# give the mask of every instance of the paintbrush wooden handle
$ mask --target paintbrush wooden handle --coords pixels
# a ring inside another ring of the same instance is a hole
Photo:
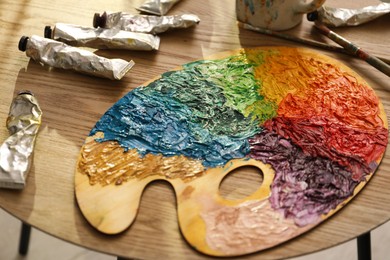
[[[377,69],[385,74],[390,77],[390,66],[378,58],[372,55],[371,55],[360,48],[360,47],[344,38],[331,30],[323,24],[317,21],[315,21],[315,26],[321,33],[341,46],[348,52],[356,56],[365,61]]]
[[[388,76],[390,77],[390,66],[381,60],[374,56],[370,55],[366,52],[361,49],[360,48],[357,52],[358,57],[364,60],[371,65]]]

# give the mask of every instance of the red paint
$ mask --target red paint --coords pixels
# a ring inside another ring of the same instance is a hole
[[[264,124],[268,129],[273,130],[284,137],[289,138],[296,144],[302,148],[304,152],[313,156],[321,156],[329,158],[352,170],[355,174],[354,179],[359,180],[366,174],[371,172],[369,164],[380,159],[386,148],[388,135],[383,122],[379,115],[379,102],[373,90],[366,86],[361,84],[353,77],[343,72],[331,65],[327,65],[322,67],[322,73],[310,82],[306,93],[289,94],[283,99],[279,106],[277,118]]]

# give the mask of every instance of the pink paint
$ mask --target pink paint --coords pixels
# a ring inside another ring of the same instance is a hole
[[[312,227],[312,224],[302,228],[295,225],[293,220],[285,219],[282,214],[272,209],[268,199],[260,201],[249,201],[232,207],[215,204],[208,199],[207,202],[203,201],[208,207],[202,210],[201,216],[205,223],[206,227],[206,236],[207,244],[214,250],[220,251],[227,255],[237,255],[267,248],[293,237]]]

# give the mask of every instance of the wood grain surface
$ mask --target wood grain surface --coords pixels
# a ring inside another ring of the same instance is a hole
[[[77,206],[74,194],[74,172],[79,151],[90,130],[105,111],[127,92],[164,72],[191,61],[201,59],[215,53],[238,48],[269,45],[306,47],[290,42],[238,28],[235,19],[235,0],[218,1],[206,0],[196,1],[182,0],[168,14],[192,13],[198,15],[202,21],[195,28],[173,31],[162,34],[160,50],[156,52],[110,51],[96,51],[101,55],[111,58],[133,59],[137,65],[120,81],[112,81],[83,75],[68,71],[44,67],[32,61],[16,48],[21,35],[42,35],[45,25],[53,25],[57,22],[92,25],[93,13],[107,11],[124,11],[137,14],[134,7],[141,5],[142,0],[126,1],[49,1],[37,0],[11,1],[0,1],[0,28],[2,43],[0,51],[0,76],[1,80],[0,111],[0,122],[4,122],[4,127],[0,127],[0,141],[5,140],[8,135],[5,123],[13,96],[20,90],[29,89],[35,94],[43,111],[42,125],[37,140],[33,166],[29,174],[27,187],[21,191],[0,189],[0,206],[13,215],[33,226],[54,236],[81,246],[114,255],[142,259],[164,258],[179,259],[200,259],[209,257],[196,252],[182,239],[178,226],[175,195],[169,183],[157,181],[148,186],[143,195],[137,218],[131,227],[119,235],[103,235],[88,224]],[[387,151],[384,159],[373,177],[357,197],[342,210],[310,232],[272,249],[246,256],[246,258],[275,259],[285,258],[309,253],[327,248],[354,238],[390,220],[390,158]],[[356,27],[333,29],[339,34],[356,43],[372,54],[389,59],[390,32],[387,27],[390,22],[388,15],[366,24]],[[315,50],[341,61],[358,73],[372,86],[383,103],[386,114],[390,114],[390,87],[389,78],[366,63],[350,56],[328,52],[319,49]],[[304,21],[300,26],[285,32],[293,35],[332,43],[317,32],[309,22]],[[326,5],[342,7],[362,7],[379,1],[350,0],[345,1],[327,0]],[[158,195],[160,202],[154,200]]]

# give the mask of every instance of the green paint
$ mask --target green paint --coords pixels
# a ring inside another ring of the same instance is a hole
[[[225,135],[239,137],[248,137],[254,135],[259,129],[259,123],[258,121],[244,115],[233,106],[228,106],[229,102],[222,87],[211,80],[208,75],[202,75],[199,69],[203,64],[198,62],[185,67],[183,71],[174,71],[163,74],[162,78],[145,88],[145,93],[154,91],[153,96],[158,95],[160,100],[168,99],[172,99],[189,109],[191,113],[186,115],[186,119],[195,124],[200,124],[202,128],[207,129],[212,135]],[[194,135],[202,135],[203,131],[193,131]],[[204,139],[200,136],[198,138]]]
[[[224,105],[240,112],[246,117],[250,117],[260,123],[275,116],[276,114],[276,104],[266,100],[260,94],[261,82],[254,77],[253,68],[255,64],[258,66],[264,62],[264,57],[260,54],[250,60],[249,62],[245,53],[244,53],[219,60],[196,62],[185,65],[185,69],[193,69],[200,77],[204,77],[213,82],[221,88],[222,88],[226,101]]]

